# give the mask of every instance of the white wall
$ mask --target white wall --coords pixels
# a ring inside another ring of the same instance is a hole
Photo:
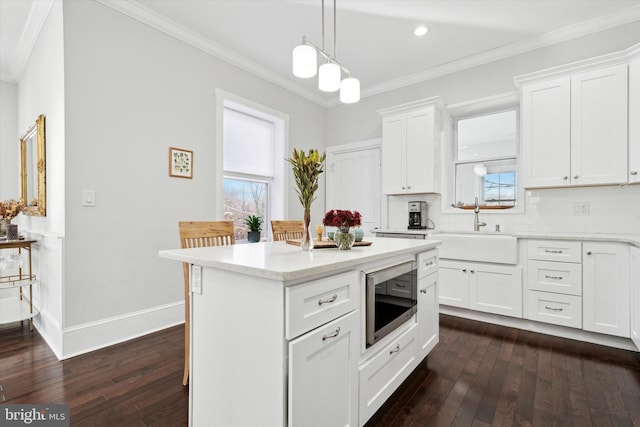
[[[640,40],[640,21],[543,48],[519,55],[363,99],[357,104],[336,106],[328,110],[326,128],[327,146],[379,137],[382,133],[381,119],[376,110],[434,96],[440,96],[446,105],[483,98],[516,90],[513,80],[516,76],[629,48]],[[620,233],[640,234],[640,223],[638,219],[638,197],[640,186],[630,187],[605,187],[585,189],[538,190],[527,192],[525,199],[525,213],[481,213],[482,220],[493,230],[496,224],[500,224],[503,231],[546,231]],[[473,212],[441,213],[441,199],[439,195],[388,196],[385,213],[389,221],[382,227],[397,228],[407,228],[407,201],[412,200],[424,200],[428,202],[429,216],[436,224],[437,229],[473,230]],[[588,202],[591,207],[590,215],[581,217],[573,216],[573,202]]]
[[[65,324],[69,339],[66,353],[82,352],[82,346],[98,346],[105,343],[92,342],[91,331],[101,330],[108,324],[126,326],[126,318],[133,322],[132,331],[145,332],[135,323],[158,310],[165,313],[165,325],[182,319],[183,282],[181,265],[157,257],[158,250],[179,247],[177,221],[215,219],[215,183],[216,87],[290,115],[289,139],[291,147],[323,149],[325,109],[96,2],[64,1],[66,126],[65,285]],[[168,151],[170,146],[194,150],[194,179],[168,177]],[[291,187],[288,197],[289,218],[302,218],[302,211]],[[82,207],[81,198],[84,189],[96,190],[96,207]],[[319,219],[325,204],[320,200],[314,204],[314,216]],[[110,331],[104,340],[117,341],[123,337]]]
[[[19,138],[21,135],[17,128],[17,84],[0,80],[0,200],[15,199],[20,198],[19,165],[20,158],[19,145]]]
[[[46,165],[47,217],[27,217],[20,215],[16,220],[21,229],[35,232],[40,240],[34,251],[36,273],[41,281],[35,288],[36,293],[34,300],[42,313],[36,320],[36,326],[58,356],[62,354],[63,283],[62,270],[60,262],[63,250],[61,237],[64,230],[64,187],[65,113],[64,108],[63,17],[62,2],[58,1],[53,4],[18,83],[17,108],[17,129],[27,129],[34,124],[39,114],[46,114]]]

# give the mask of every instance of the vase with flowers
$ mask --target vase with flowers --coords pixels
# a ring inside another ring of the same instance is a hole
[[[318,150],[311,149],[306,153],[302,150],[299,151],[294,148],[292,157],[287,160],[292,166],[294,176],[296,184],[298,197],[303,206],[304,211],[303,232],[303,236],[301,240],[301,245],[302,250],[309,251],[313,249],[313,238],[309,230],[311,206],[316,197],[315,194],[318,188],[319,177],[323,170],[324,161],[326,157],[325,153],[320,154]]]
[[[11,200],[0,201],[0,235],[6,235],[7,240],[17,240],[18,236],[17,225],[12,225],[11,220],[17,216],[24,208],[24,203],[20,200],[9,199]]]
[[[340,210],[332,209],[334,210],[327,211],[323,219],[323,224],[326,226],[332,226],[337,227],[333,239],[338,249],[345,250],[350,250],[356,239],[355,234],[352,230],[352,227],[361,226],[361,215],[358,211]]]

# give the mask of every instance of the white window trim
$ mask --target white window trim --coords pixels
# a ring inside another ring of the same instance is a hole
[[[449,105],[445,108],[446,114],[443,114],[444,145],[441,151],[442,169],[441,179],[443,183],[441,195],[441,213],[462,214],[468,214],[468,212],[451,206],[455,193],[455,164],[460,163],[469,163],[464,161],[457,162],[456,149],[456,137],[455,132],[457,120],[477,116],[513,109],[517,109],[517,128],[520,133],[520,99],[519,92],[513,91],[497,95]],[[522,186],[522,165],[520,143],[521,139],[519,135],[516,150],[517,163],[516,161],[518,183],[517,190],[517,204],[514,208],[492,211],[492,213],[505,214],[521,214],[525,212],[525,192]],[[498,158],[480,159],[477,162],[488,160],[497,160]]]
[[[253,101],[217,88],[216,93],[216,127],[215,150],[215,175],[214,189],[215,193],[214,207],[215,217],[219,220],[224,220],[223,182],[224,178],[223,149],[223,137],[224,107],[228,106],[241,111],[250,109],[252,115],[271,121],[276,120],[276,140],[284,139],[284,142],[281,153],[276,153],[276,158],[284,158],[289,149],[289,115]],[[267,196],[269,201],[269,215],[270,219],[283,218],[288,210],[286,192],[287,187],[286,166],[283,160],[282,167],[274,169],[274,177]],[[270,224],[264,224],[263,230],[270,232]]]

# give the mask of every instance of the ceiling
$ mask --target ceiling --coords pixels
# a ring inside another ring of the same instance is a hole
[[[362,95],[366,96],[580,36],[634,21],[640,21],[640,0],[337,0],[336,57],[361,83]],[[322,45],[321,18],[321,0],[80,0],[97,1],[127,14],[156,28],[269,80],[322,105],[338,104],[336,93],[328,94],[317,90],[317,78],[301,79],[293,77],[291,69],[291,50],[301,42],[303,34],[316,45]],[[3,80],[18,81],[35,38],[54,0],[0,0],[0,76]],[[325,0],[326,37],[325,44],[327,52],[333,52],[333,1]],[[419,24],[426,24],[431,31],[423,37],[413,36],[413,30]]]

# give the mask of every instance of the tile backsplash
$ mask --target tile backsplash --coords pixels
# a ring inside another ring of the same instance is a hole
[[[525,213],[517,213],[506,211],[480,211],[480,220],[488,224],[483,230],[494,231],[497,224],[502,232],[538,232],[593,233],[640,235],[640,185],[548,189],[528,190],[525,194]],[[440,195],[423,194],[410,196],[389,196],[387,200],[387,223],[389,228],[407,228],[407,202],[414,200],[427,200],[429,218],[436,224],[436,230],[473,230],[474,211],[461,211],[453,213],[442,213]]]

